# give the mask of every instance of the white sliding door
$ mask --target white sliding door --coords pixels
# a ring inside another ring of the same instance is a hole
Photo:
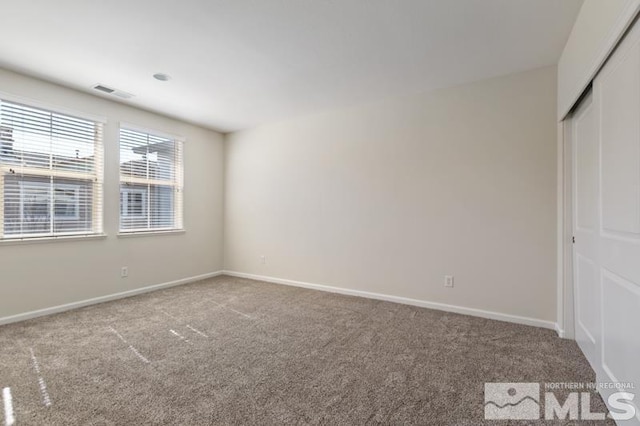
[[[635,382],[635,406],[639,407],[640,389],[640,26],[637,22],[594,80],[592,93],[582,101],[572,118],[573,168],[574,280],[575,324],[576,339],[598,376],[598,382]],[[601,393],[605,398],[615,390],[606,390]]]

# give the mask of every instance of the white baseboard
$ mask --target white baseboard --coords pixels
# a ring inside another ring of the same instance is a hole
[[[554,322],[478,309],[427,301],[383,294],[297,281],[225,270],[209,273],[127,291],[71,303],[0,318],[0,325],[12,323],[62,312],[87,306],[106,302],[189,283],[221,275],[225,275],[310,289],[355,296],[404,304],[490,319],[551,329],[556,331],[560,337],[564,337],[564,331]]]
[[[555,330],[560,334],[560,330],[556,323],[538,319],[471,308],[421,300],[363,291],[323,285],[291,280],[225,270],[224,275],[298,287],[306,288],[323,291],[386,301],[455,313],[508,322],[538,327]]]
[[[0,318],[0,325],[22,321],[38,317],[62,312],[87,306],[129,297],[145,293],[198,281],[217,276],[222,275],[223,271],[209,273],[200,275],[164,283],[148,286],[127,291],[75,302],[43,309],[27,312],[11,316]]]
[[[554,328],[560,338],[565,338],[565,333],[564,329],[560,328],[560,325],[557,323],[556,323]]]

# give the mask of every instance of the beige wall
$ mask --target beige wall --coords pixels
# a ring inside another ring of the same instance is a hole
[[[105,231],[109,236],[103,240],[58,242],[9,245],[0,243],[0,318],[27,312],[209,273],[221,270],[223,265],[223,148],[223,136],[217,133],[171,119],[6,71],[0,70],[0,92],[26,97],[51,105],[109,118],[105,130]],[[175,235],[118,238],[119,203],[118,174],[118,125],[120,121],[168,133],[186,137],[185,150],[185,223],[186,233]],[[120,266],[129,266],[129,278],[120,279]]]
[[[555,68],[550,67],[408,98],[398,99],[287,121],[227,136],[226,157],[221,134],[0,69],[0,92],[26,97],[51,105],[108,117],[105,133],[105,231],[109,236],[103,240],[12,245],[0,244],[0,318],[223,270],[223,200],[226,204],[224,269],[493,311],[555,322]],[[120,121],[187,137],[185,160],[185,234],[118,239],[118,125]],[[455,288],[443,288],[444,274],[455,275]],[[129,278],[120,279],[120,266],[129,266]],[[266,255],[266,264],[260,264],[259,255]]]
[[[479,82],[410,98],[398,99],[287,121],[229,135],[226,142],[225,215],[225,269],[240,272],[462,306],[555,322],[556,222],[556,69],[550,67]],[[454,289],[443,286],[444,274],[455,275]],[[266,256],[266,264],[260,264],[260,255]]]

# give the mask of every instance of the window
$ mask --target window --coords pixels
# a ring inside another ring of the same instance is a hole
[[[55,112],[2,99],[0,103],[0,202],[0,239],[19,239],[35,237],[52,237],[68,235],[83,235],[98,234],[102,232],[102,123],[95,121]]]
[[[144,232],[174,230],[182,229],[182,206],[183,179],[182,158],[183,144],[182,140],[124,127],[120,131],[120,231],[124,233],[131,232]]]
[[[146,213],[146,209],[147,189],[145,188],[135,189],[126,187],[121,189],[121,200],[120,204],[121,208],[121,215],[124,217],[145,217]]]

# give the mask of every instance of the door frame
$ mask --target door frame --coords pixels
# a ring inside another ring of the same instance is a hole
[[[560,338],[575,339],[574,310],[573,256],[573,180],[572,121],[575,112],[571,111],[564,120],[558,123],[557,134],[557,260],[557,309],[556,330]]]

